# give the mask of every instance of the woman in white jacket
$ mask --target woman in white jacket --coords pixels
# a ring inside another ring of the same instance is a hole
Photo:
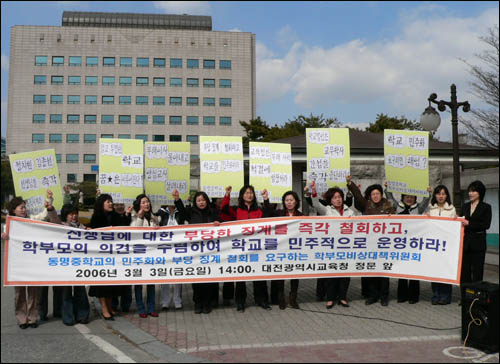
[[[342,217],[350,217],[355,215],[354,211],[349,208],[344,202],[344,192],[339,187],[330,188],[324,195],[324,200],[330,204],[325,206],[320,202],[316,191],[316,187],[313,181],[311,185],[313,206],[318,213],[318,215]],[[349,307],[346,297],[350,281],[350,277],[343,277],[341,278],[328,278],[326,282],[327,292],[327,309],[331,309],[334,305],[334,301],[338,299],[338,304],[344,307]]]
[[[446,186],[442,185],[439,185],[434,189],[427,215],[431,216],[452,217],[457,217],[455,207],[452,205],[449,192]],[[433,283],[431,285],[433,293],[432,302],[433,305],[439,304],[444,305],[451,303],[452,289],[452,285],[443,283]]]
[[[144,194],[140,194],[133,203],[134,212],[132,214],[131,226],[144,227],[159,226],[157,218],[151,211],[151,203],[149,198]],[[135,293],[136,303],[139,315],[142,318],[147,318],[148,315],[155,317],[159,316],[155,309],[155,285],[149,284],[147,286],[147,306],[145,311],[143,299],[143,285],[135,285],[134,289]]]

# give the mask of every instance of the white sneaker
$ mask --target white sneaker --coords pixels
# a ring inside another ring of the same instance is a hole
[[[162,307],[162,311],[167,311],[168,310],[168,306],[163,305]]]
[[[175,309],[182,309],[183,308],[182,304],[175,304]]]

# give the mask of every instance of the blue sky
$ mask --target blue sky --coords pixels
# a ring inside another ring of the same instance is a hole
[[[363,127],[374,121],[378,112],[418,120],[427,105],[427,98],[434,91],[440,99],[450,99],[450,84],[457,84],[459,101],[468,100],[473,107],[483,106],[470,92],[470,77],[462,60],[479,65],[476,55],[487,47],[478,38],[487,34],[487,29],[499,24],[498,2],[465,1],[461,2],[390,2],[378,1],[356,2],[174,2],[167,1],[147,2],[121,1],[59,1],[29,2],[1,1],[1,58],[2,86],[1,98],[2,136],[6,136],[10,28],[15,25],[47,25],[60,26],[63,10],[206,15],[212,16],[213,29],[219,31],[242,31],[257,34],[257,115],[270,124],[280,124],[301,114],[321,114],[325,117],[335,117],[343,123]],[[442,122],[437,134],[442,140],[451,140],[451,126],[449,113],[441,113]]]

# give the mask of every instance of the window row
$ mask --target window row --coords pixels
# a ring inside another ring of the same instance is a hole
[[[62,134],[49,134],[49,143],[62,143],[63,138]],[[45,143],[45,134],[36,133],[38,134],[32,134],[32,143]],[[79,134],[66,134],[66,143],[79,143]],[[97,134],[84,134],[85,143],[96,143],[97,138]],[[186,135],[186,142],[189,142],[193,144],[199,144],[199,135]],[[169,142],[182,142],[182,135],[169,135]],[[152,141],[158,142],[165,141],[165,135],[159,134],[161,135],[152,135]],[[148,141],[148,134],[136,134],[134,139],[140,139],[144,141]],[[117,139],[131,139],[131,134],[117,134]],[[101,134],[99,138],[115,138],[114,134]],[[61,163],[60,154],[55,157],[59,156],[60,157],[56,160]],[[96,154],[87,154],[91,156]],[[68,154],[73,156],[76,154]]]
[[[69,124],[80,124],[80,114],[68,114],[65,121]],[[63,120],[63,114],[50,114],[49,119],[51,124],[62,124]],[[152,125],[165,125],[165,115],[152,115]],[[33,114],[32,122],[35,124],[42,124],[46,122],[46,114]],[[149,124],[149,115],[135,115],[135,124]],[[183,116],[169,116],[169,125],[183,125]],[[115,120],[115,115],[101,115],[101,124],[114,124]],[[131,124],[132,119],[132,115],[118,115],[118,124]],[[186,116],[186,125],[199,125],[200,116]],[[97,115],[93,115],[84,115],[83,119],[85,124],[97,124]],[[203,125],[215,125],[216,117],[214,116],[202,116]],[[230,126],[232,123],[232,117],[226,116],[221,116],[219,119],[219,125]]]
[[[103,86],[115,86],[115,76],[102,76],[101,81]],[[50,76],[51,85],[64,85],[64,76],[60,75]],[[183,78],[170,77],[169,84],[172,87],[183,87]],[[34,75],[34,84],[41,85],[47,84],[47,75]],[[68,85],[81,85],[82,80],[82,76],[68,76]],[[162,77],[153,77],[153,86],[161,87],[165,87],[166,83],[166,78]],[[98,76],[85,76],[85,85],[98,85]],[[132,86],[132,77],[119,77],[119,86]],[[136,77],[136,86],[149,86],[149,77]],[[199,78],[186,78],[186,87],[199,87]],[[232,79],[219,79],[219,88],[232,88]],[[216,84],[216,79],[203,79],[203,88],[215,88]]]
[[[146,67],[165,68],[168,60],[170,68],[183,68],[184,60],[181,58],[154,58],[150,61],[150,57],[137,57],[135,63],[135,67]],[[68,56],[67,66],[82,67],[84,60],[87,67],[97,67],[99,64],[99,57],[95,56],[88,56],[84,57],[80,56]],[[102,66],[107,67],[114,67],[118,65],[121,67],[132,67],[134,63],[133,61],[133,57],[102,57]],[[49,56],[39,55],[35,57],[35,66],[48,66]],[[51,56],[51,66],[65,66],[65,56]],[[189,69],[196,69],[200,68],[200,59],[186,59],[185,65]],[[204,69],[216,69],[216,60],[210,59],[203,59],[201,63]],[[219,69],[232,69],[231,60],[219,60]]]

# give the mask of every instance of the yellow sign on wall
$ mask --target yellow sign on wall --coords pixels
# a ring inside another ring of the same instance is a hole
[[[269,193],[269,201],[272,203],[281,203],[283,194],[288,191],[292,190],[292,175],[291,148],[290,144],[249,142],[249,157],[250,161],[249,168],[250,184],[254,186],[257,198],[260,202],[262,200],[261,193],[265,188]]]
[[[384,135],[385,176],[388,184],[387,191],[418,196],[428,196],[429,177],[428,168],[429,133],[424,131],[390,130],[385,129]]]
[[[132,203],[139,194],[143,193],[143,140],[138,140],[116,139],[100,138],[99,161],[99,178],[98,182],[101,193],[107,193],[111,195],[115,203],[123,203],[128,204]]]
[[[232,186],[232,197],[237,197],[240,189],[243,187],[244,181],[242,137],[216,136],[200,136],[200,190],[206,192],[209,197],[219,198],[224,197],[225,191],[225,187]]]
[[[62,195],[59,174],[54,149],[38,151],[30,152],[9,155],[12,174],[16,196],[22,197],[26,202],[27,209],[29,214],[37,214],[43,211],[46,193],[49,188],[53,193],[53,206],[59,211],[62,206]]]

